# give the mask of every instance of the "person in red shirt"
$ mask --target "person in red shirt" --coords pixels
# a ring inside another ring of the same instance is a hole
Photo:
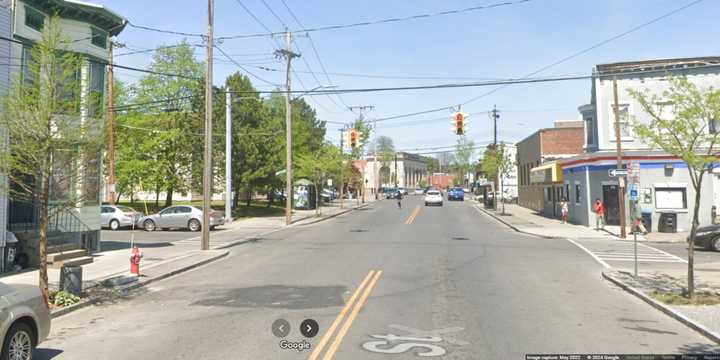
[[[604,220],[605,210],[604,205],[601,200],[597,198],[593,209],[596,214],[596,230],[598,230],[602,228],[604,229]]]

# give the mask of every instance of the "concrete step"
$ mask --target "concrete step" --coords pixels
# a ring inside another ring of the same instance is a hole
[[[80,245],[76,243],[70,243],[68,244],[56,245],[48,246],[47,251],[48,255],[51,254],[63,252],[68,252],[73,250],[77,250],[81,249]]]
[[[84,257],[79,257],[66,260],[58,261],[48,265],[49,267],[57,269],[61,268],[63,265],[68,266],[78,266],[88,264],[93,262],[93,257],[89,256],[82,256]]]
[[[66,260],[71,259],[87,256],[87,251],[82,249],[78,249],[74,250],[70,250],[61,252],[48,253],[47,258],[48,262],[53,263],[58,261],[62,261]]]

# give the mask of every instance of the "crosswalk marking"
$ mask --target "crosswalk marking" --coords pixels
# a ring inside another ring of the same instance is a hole
[[[596,239],[579,239],[576,241],[596,257],[603,261],[634,261],[635,257],[634,244],[631,242],[600,238]],[[637,256],[638,262],[671,263],[687,263],[687,261],[679,257],[666,252],[644,244],[637,244]]]

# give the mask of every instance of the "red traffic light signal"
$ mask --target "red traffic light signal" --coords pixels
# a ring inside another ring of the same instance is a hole
[[[358,131],[354,129],[353,128],[350,132],[350,147],[352,148],[356,148],[358,143]]]
[[[465,122],[466,114],[459,112],[458,112],[453,115],[454,120],[454,124],[453,131],[458,135],[463,135],[465,131]]]

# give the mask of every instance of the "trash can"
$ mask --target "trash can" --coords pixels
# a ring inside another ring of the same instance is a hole
[[[67,266],[63,265],[61,268],[60,277],[60,283],[59,290],[72,294],[76,296],[80,296],[82,289],[82,266]]]
[[[658,226],[658,231],[664,233],[677,233],[677,214],[673,213],[661,213]]]
[[[643,212],[642,215],[642,222],[647,231],[648,232],[652,232],[652,213],[647,212]]]

